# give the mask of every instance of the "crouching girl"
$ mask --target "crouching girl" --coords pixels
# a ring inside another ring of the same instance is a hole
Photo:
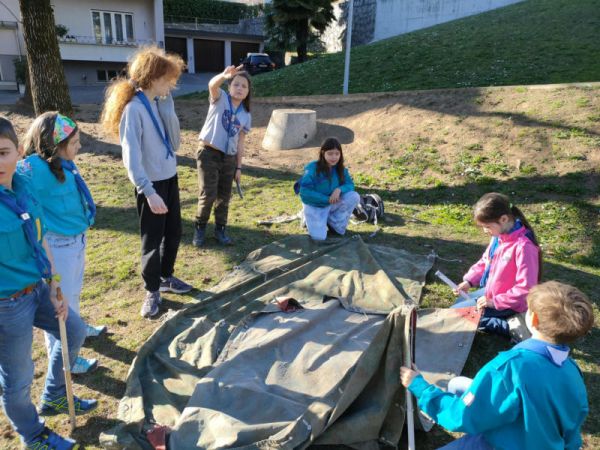
[[[344,166],[344,161],[341,143],[336,138],[330,137],[325,140],[320,148],[319,159],[306,165],[304,174],[299,183],[300,187],[299,192],[303,205],[303,216],[310,235],[314,240],[320,241],[326,239],[328,230],[333,234],[344,235],[351,215],[360,198],[354,189],[354,184],[348,171]]]

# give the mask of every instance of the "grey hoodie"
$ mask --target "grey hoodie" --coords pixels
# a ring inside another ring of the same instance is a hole
[[[136,96],[125,106],[120,123],[120,137],[123,162],[128,172],[129,178],[139,193],[143,193],[147,197],[155,193],[152,182],[169,179],[176,175],[176,157],[166,158],[167,151],[162,138],[158,133],[152,120],[143,103]],[[173,150],[177,151],[180,145],[180,129],[178,117],[175,112],[173,99],[170,94],[163,100],[149,101],[163,134],[166,127]]]

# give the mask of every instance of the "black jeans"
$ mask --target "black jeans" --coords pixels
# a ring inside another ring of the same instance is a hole
[[[196,219],[196,224],[200,226],[205,226],[209,219],[211,210],[214,202],[214,206],[215,223],[222,226],[227,225],[228,211],[232,190],[232,185],[236,170],[237,156],[226,155],[222,152],[207,146],[201,144],[197,156],[198,179],[199,191],[198,207]]]
[[[141,252],[142,274],[146,291],[159,291],[161,277],[166,278],[172,276],[182,232],[182,226],[178,180],[177,175],[169,179],[153,182],[154,189],[163,200],[169,211],[165,214],[154,214],[151,210],[145,195],[136,192],[137,210],[139,218],[141,238]]]

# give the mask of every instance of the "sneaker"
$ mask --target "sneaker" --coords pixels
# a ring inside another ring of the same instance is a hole
[[[147,291],[143,304],[141,308],[140,313],[142,317],[147,318],[155,316],[159,311],[159,305],[161,301],[160,294],[158,290],[153,292]]]
[[[97,359],[88,359],[78,356],[75,361],[71,368],[71,373],[76,375],[88,373],[92,371],[97,368]]]
[[[161,277],[161,282],[159,290],[161,292],[170,292],[179,294],[184,293],[190,292],[193,288],[192,286],[173,276],[172,276],[165,279]]]
[[[63,437],[55,433],[46,427],[44,429],[27,447],[27,450],[74,450],[79,448],[75,441],[71,439]]]
[[[40,416],[52,416],[60,414],[69,414],[67,396],[62,396],[52,401],[42,400],[41,406],[37,409]],[[90,412],[97,408],[98,404],[97,400],[93,399],[81,399],[74,395],[74,399],[75,415],[81,415]]]
[[[96,337],[102,334],[107,331],[107,327],[104,325],[98,326],[94,326],[87,324],[86,327],[86,337]]]

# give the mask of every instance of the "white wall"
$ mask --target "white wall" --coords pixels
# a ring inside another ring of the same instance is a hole
[[[523,0],[378,0],[377,5],[375,29],[373,42],[379,40],[461,18],[522,1]]]
[[[65,25],[68,29],[68,35],[87,37],[93,42],[94,32],[92,20],[92,10],[100,11],[128,13],[133,15],[133,31],[135,41],[164,42],[164,27],[162,17],[162,8],[159,15],[155,9],[155,0],[130,0],[126,1],[112,0],[54,0],[55,23]],[[96,61],[113,61],[126,62],[130,56],[137,48],[130,46],[123,46],[71,43],[60,42],[61,57],[65,60]],[[160,23],[157,29],[155,15]],[[162,7],[162,1],[159,1],[160,5]]]

